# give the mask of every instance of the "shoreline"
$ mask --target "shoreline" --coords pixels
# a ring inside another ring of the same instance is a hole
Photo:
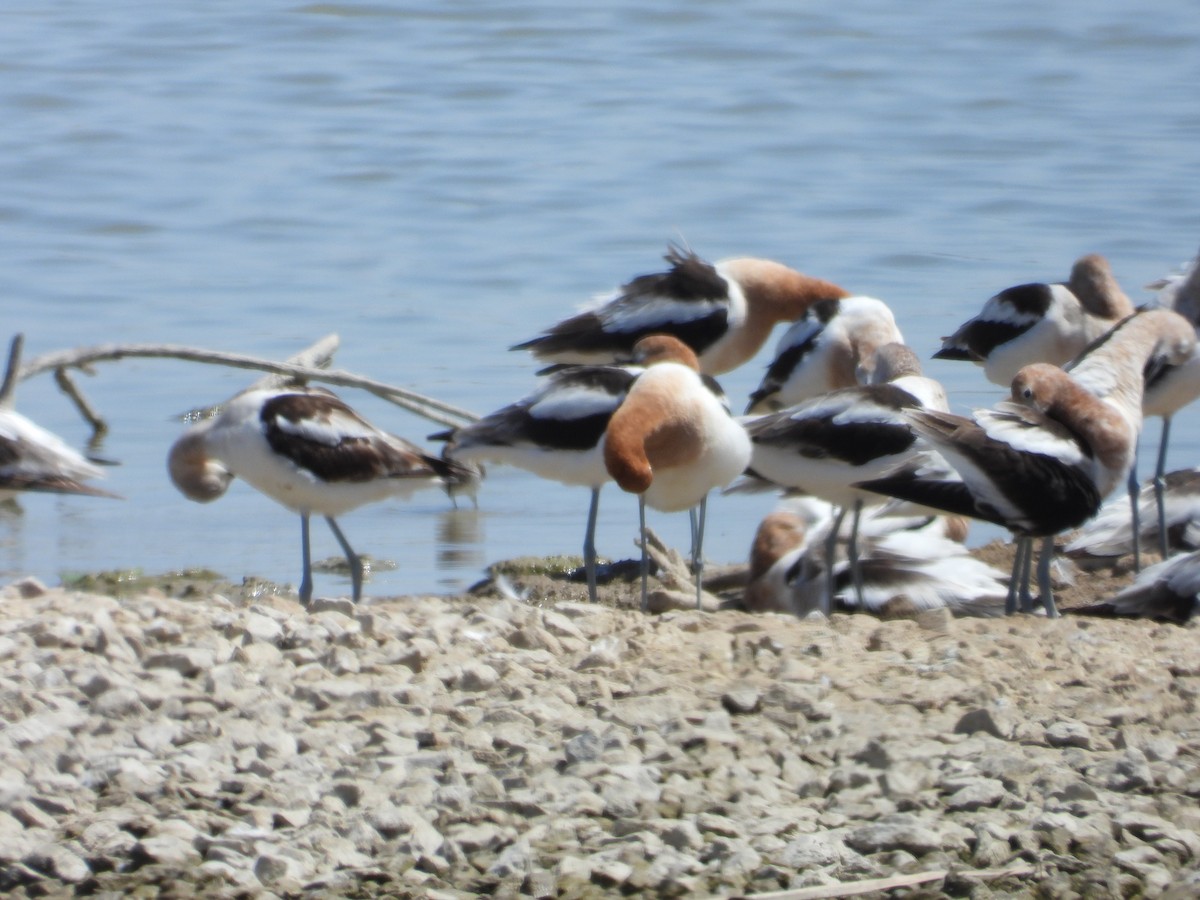
[[[1200,652],[1191,627],[1079,617],[952,618],[941,609],[891,621],[860,614],[805,621],[777,614],[677,611],[657,615],[566,600],[544,606],[489,596],[379,598],[359,607],[334,598],[307,612],[289,598],[264,596],[250,603],[202,591],[180,598],[152,590],[120,598],[24,583],[1,589],[0,652],[0,885],[17,897],[153,889],[177,896],[746,896],[877,878],[930,877],[921,896],[1192,895],[1200,881]]]

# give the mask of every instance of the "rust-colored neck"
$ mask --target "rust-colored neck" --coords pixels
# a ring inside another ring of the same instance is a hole
[[[702,433],[688,403],[681,403],[677,384],[670,383],[675,379],[656,380],[648,373],[642,376],[609,421],[606,433],[604,456],[607,471],[622,489],[631,493],[643,494],[652,484],[655,469],[683,465],[694,459],[702,450]]]
[[[1115,321],[1132,314],[1134,310],[1133,304],[1118,283],[1106,258],[1099,254],[1089,254],[1078,259],[1074,264],[1067,286],[1092,315]]]
[[[706,364],[706,371],[715,374],[731,369],[751,358],[760,350],[776,324],[799,320],[815,302],[825,299],[838,299],[850,296],[849,292],[834,283],[807,275],[774,261],[755,258],[739,258],[722,263],[724,271],[739,284],[747,302],[746,318],[743,326],[723,355],[726,361],[717,366]]]
[[[802,544],[807,531],[804,521],[794,513],[785,511],[777,511],[767,515],[759,525],[750,553],[748,578],[752,581],[762,576],[781,558]]]

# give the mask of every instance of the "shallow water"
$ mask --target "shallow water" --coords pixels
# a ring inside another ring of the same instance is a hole
[[[668,240],[679,240],[711,259],[748,253],[777,259],[890,302],[910,343],[925,357],[993,292],[1020,281],[1063,279],[1078,254],[1105,252],[1130,293],[1191,256],[1198,245],[1200,21],[1186,2],[1062,4],[859,3],[814,10],[789,2],[613,4],[587,10],[519,0],[500,9],[453,3],[169,4],[140,8],[72,2],[9,4],[4,15],[0,60],[0,289],[8,330],[26,333],[28,355],[98,342],[172,342],[282,359],[329,331],[342,336],[336,365],[485,413],[529,391],[536,365],[506,349],[632,275],[657,269]],[[180,428],[173,415],[230,396],[250,379],[246,373],[175,362],[129,361],[102,365],[79,383],[112,427],[100,452],[118,461],[106,485],[126,499],[26,497],[20,514],[0,511],[0,573],[57,580],[62,572],[133,566],[153,573],[189,564],[295,582],[299,563],[296,518],[241,484],[211,507],[186,502],[165,478],[164,455]],[[578,553],[588,492],[546,484],[515,470],[492,469],[474,510],[454,510],[437,490],[353,512],[341,524],[358,550],[399,564],[370,582],[368,593],[456,590],[474,581],[488,561],[523,553]],[[742,559],[770,497],[714,499],[706,555],[721,562]],[[88,431],[47,375],[22,384],[17,408],[77,444]],[[597,544],[604,555],[632,555],[636,503],[612,488],[603,498]],[[969,365],[930,362],[960,411],[992,402],[1000,393]],[[345,397],[386,428],[419,440],[438,427],[355,391]],[[1186,413],[1174,427],[1172,467],[1196,464],[1198,431]],[[767,354],[721,380],[738,408],[766,365]],[[687,543],[686,516],[651,516],[651,524],[675,545]],[[316,532],[316,555],[336,554],[332,536]],[[317,591],[346,590],[345,582],[325,575]]]

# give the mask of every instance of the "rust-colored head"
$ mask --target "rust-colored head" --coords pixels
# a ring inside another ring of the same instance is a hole
[[[1011,384],[1011,396],[1014,401],[1038,410],[1045,413],[1058,401],[1062,392],[1068,384],[1073,385],[1071,378],[1060,367],[1045,363],[1035,363],[1024,367],[1018,371]]]
[[[700,369],[698,358],[693,350],[676,337],[665,334],[652,334],[639,339],[635,344],[633,350],[633,361],[639,365],[648,366],[663,362],[674,362],[682,364],[696,371]]]
[[[1102,318],[1116,320],[1132,314],[1134,310],[1133,305],[1118,283],[1106,258],[1099,254],[1089,254],[1081,257],[1074,263],[1067,286],[1089,312]]]
[[[807,525],[802,517],[789,510],[776,510],[765,516],[758,526],[750,552],[749,565],[749,579],[753,580],[761,576],[785,555],[803,544],[807,533]]]
[[[920,361],[915,352],[905,344],[893,341],[877,347],[868,359],[861,359],[856,370],[859,383],[872,383],[877,384],[890,382],[902,377],[922,375]]]
[[[205,429],[203,425],[189,430],[177,440],[170,450],[168,458],[168,471],[173,484],[188,499],[203,503],[211,502],[224,494],[235,476],[207,454],[204,443]]]
[[[812,304],[820,300],[848,297],[851,293],[829,281],[805,274],[783,264],[770,260],[752,257],[741,257],[722,261],[721,268],[740,285],[749,305],[776,321],[794,321],[802,316]]]

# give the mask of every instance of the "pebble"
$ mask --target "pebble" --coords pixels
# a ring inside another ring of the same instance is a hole
[[[1068,633],[1041,619],[956,620],[940,612],[911,621],[840,615],[804,621],[682,608],[656,616],[580,602],[541,609],[516,600],[402,598],[356,607],[343,599],[316,600],[309,610],[272,596],[242,607],[223,598],[142,596],[121,600],[20,583],[2,588],[5,610],[0,646],[0,888],[16,895],[59,893],[296,896],[551,897],[748,895],[932,869],[952,868],[959,893],[1188,896],[1200,882],[1200,771],[1200,654],[1188,628],[1095,620]],[[972,882],[971,869],[999,869],[1017,862],[1032,869],[1018,880]]]

